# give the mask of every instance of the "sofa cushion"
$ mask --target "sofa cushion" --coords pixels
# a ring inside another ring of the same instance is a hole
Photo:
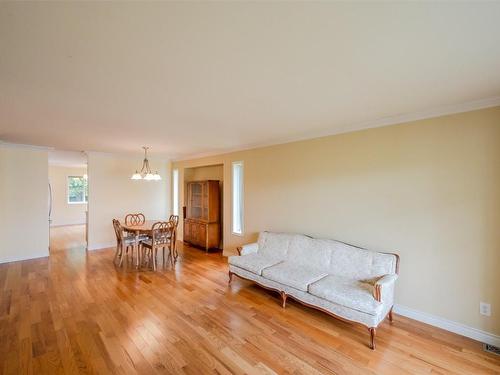
[[[301,236],[296,234],[281,233],[267,232],[260,232],[258,241],[259,247],[259,253],[268,257],[273,258],[278,258],[284,260],[287,256],[289,245],[292,240],[295,236]]]
[[[270,258],[265,256],[258,253],[253,253],[248,255],[236,256],[230,256],[228,260],[229,264],[233,265],[254,273],[260,276],[265,268],[278,264],[281,260],[274,258]]]
[[[332,248],[331,258],[329,266],[329,273],[334,275],[341,276],[358,280],[363,280],[376,278],[387,274],[391,274],[395,273],[396,258],[394,255],[381,253],[363,249],[336,241],[330,241],[335,244]]]
[[[330,241],[326,240],[316,239],[303,235],[296,235],[291,241],[286,259],[287,261],[300,264],[304,266],[308,266],[325,271],[328,271],[330,265],[332,249],[328,246]]]
[[[308,289],[309,293],[316,296],[337,304],[372,315],[376,315],[380,313],[383,307],[382,303],[375,300],[373,293],[373,286],[356,280],[337,276],[329,275],[311,284]]]
[[[308,291],[308,285],[317,281],[326,276],[327,276],[327,273],[321,270],[287,261],[285,261],[276,265],[263,269],[262,276],[270,280],[275,281],[302,291]]]

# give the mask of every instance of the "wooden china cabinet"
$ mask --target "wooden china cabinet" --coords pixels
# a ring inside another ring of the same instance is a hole
[[[193,181],[187,183],[187,192],[186,212],[184,220],[183,241],[203,248],[207,251],[212,248],[218,248],[220,243],[220,201],[219,180],[207,180],[205,181]]]

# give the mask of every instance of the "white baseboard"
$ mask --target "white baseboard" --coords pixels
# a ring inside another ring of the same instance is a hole
[[[87,223],[84,221],[76,221],[74,222],[58,223],[54,223],[49,226],[52,227],[62,227],[66,226],[83,225]]]
[[[16,256],[0,259],[0,264],[5,263],[21,261],[48,257],[49,255],[48,251],[46,254],[41,254],[33,256]]]
[[[104,249],[108,248],[112,248],[116,247],[116,241],[108,243],[98,243],[90,245],[88,245],[87,250],[91,251]]]
[[[500,336],[495,334],[491,333],[475,328],[437,316],[410,308],[395,304],[394,309],[395,313],[424,323],[473,339],[481,342],[500,347]]]

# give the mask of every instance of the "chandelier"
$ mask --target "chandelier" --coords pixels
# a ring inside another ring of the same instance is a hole
[[[152,173],[147,156],[147,150],[150,148],[148,147],[143,146],[144,152],[144,158],[142,167],[139,173],[136,169],[136,171],[131,177],[132,180],[139,180],[156,181],[161,180],[161,176],[157,173],[159,172]]]

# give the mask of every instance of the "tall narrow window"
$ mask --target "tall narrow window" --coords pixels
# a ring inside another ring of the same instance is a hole
[[[179,173],[178,169],[174,169],[172,172],[172,185],[173,183],[172,190],[172,198],[173,214],[175,215],[179,215]]]
[[[243,209],[244,211],[243,202],[243,161],[232,162],[232,232],[239,235],[243,234]]]

